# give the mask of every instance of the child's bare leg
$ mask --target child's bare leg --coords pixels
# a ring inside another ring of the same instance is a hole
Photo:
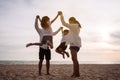
[[[56,52],[61,54],[63,57],[64,58],[65,58],[64,54],[61,49],[61,48],[57,49],[56,48]]]
[[[69,57],[69,53],[65,51],[63,51],[67,56],[68,57]]]
[[[66,54],[67,56],[68,57],[69,57],[69,53],[64,50],[61,48],[60,47],[60,52],[61,50],[62,54]]]
[[[42,46],[44,44],[40,43],[30,43],[26,44],[26,48],[27,47],[34,45]]]
[[[63,58],[65,59],[64,53],[62,48],[59,48],[60,54],[62,54]]]
[[[55,52],[60,53],[63,57],[65,60],[65,56],[63,52],[57,51]]]
[[[62,55],[65,60],[65,56],[63,52]]]
[[[32,45],[32,43],[28,43],[27,45],[26,43],[26,47],[28,47]]]

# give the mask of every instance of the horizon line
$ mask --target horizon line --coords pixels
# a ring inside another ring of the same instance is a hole
[[[10,61],[6,60],[0,60],[0,64],[38,64],[39,61],[35,60],[31,61],[22,61],[24,60],[20,61],[21,60],[17,61],[19,60],[13,60],[15,61],[11,60],[13,61],[8,60]],[[120,61],[79,61],[79,64],[120,64]],[[72,64],[72,61],[51,61],[51,64]],[[42,63],[45,64],[45,61]]]

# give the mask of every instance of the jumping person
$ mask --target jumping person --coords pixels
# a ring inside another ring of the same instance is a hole
[[[63,58],[65,58],[64,54],[68,55],[66,56],[69,57],[69,53],[65,51],[69,42],[70,37],[69,36],[69,30],[65,29],[64,31],[62,28],[61,32],[62,30],[62,37],[60,45],[56,48],[56,52],[62,54]]]

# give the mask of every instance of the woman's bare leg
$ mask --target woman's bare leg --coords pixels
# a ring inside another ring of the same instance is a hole
[[[38,67],[39,71],[39,75],[41,75],[41,72],[43,60],[40,60],[39,63]]]
[[[46,60],[46,71],[47,75],[51,74],[49,72],[50,64],[50,60]]]
[[[77,57],[77,52],[75,50],[71,50],[71,54],[73,63],[73,73],[72,77],[79,77],[80,76],[79,69],[79,63]]]

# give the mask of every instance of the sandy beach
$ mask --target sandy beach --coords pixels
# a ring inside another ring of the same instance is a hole
[[[0,80],[120,80],[120,64],[80,64],[80,77],[76,78],[74,78],[70,77],[72,73],[72,66],[71,64],[63,65],[65,64],[58,65],[52,64],[50,68],[50,71],[51,75],[46,75],[46,72],[45,65],[43,65],[42,74],[42,76],[38,76],[38,69],[37,65],[0,65]]]

